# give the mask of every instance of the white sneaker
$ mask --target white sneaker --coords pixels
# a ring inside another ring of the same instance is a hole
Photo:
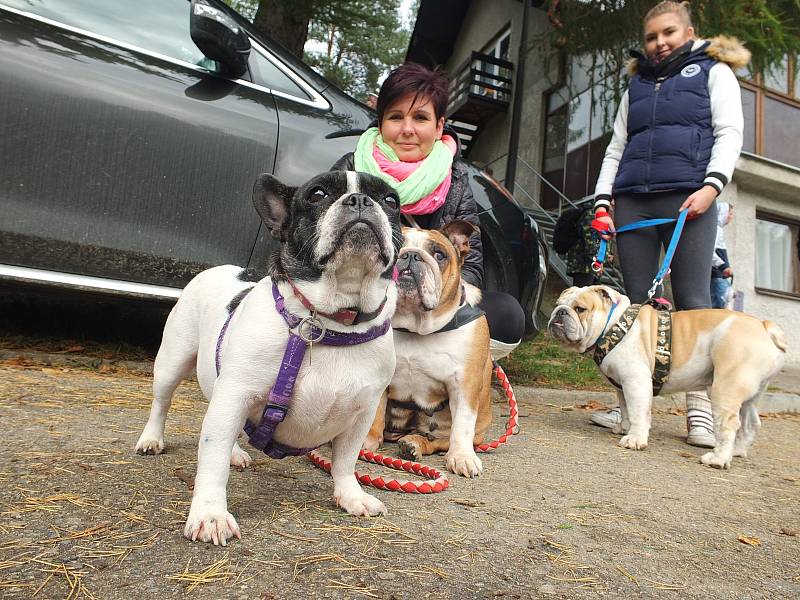
[[[707,448],[714,448],[716,445],[716,440],[712,431],[702,426],[694,426],[689,429],[686,442],[690,445]]]
[[[610,429],[621,423],[622,419],[621,415],[621,411],[619,407],[606,411],[602,411],[594,412],[590,417],[590,422],[596,425]]]

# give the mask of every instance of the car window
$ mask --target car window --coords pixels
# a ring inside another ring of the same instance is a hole
[[[258,46],[253,41],[253,50],[251,51],[249,63],[253,83],[300,98],[307,99],[311,99],[311,96],[305,91],[284,71],[266,57]]]
[[[202,67],[209,70],[215,70],[216,64],[204,56],[191,39],[189,27],[190,0],[138,0],[131,2],[104,0],[0,0],[0,4],[38,15],[69,26],[85,30],[93,34],[100,35],[115,41]]]

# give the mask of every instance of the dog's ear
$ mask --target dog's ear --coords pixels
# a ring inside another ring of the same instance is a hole
[[[451,241],[463,258],[469,251],[469,240],[472,235],[481,231],[476,225],[463,220],[454,220],[444,225],[439,231]]]
[[[265,173],[258,176],[253,189],[253,203],[262,220],[275,238],[285,241],[283,230],[288,213],[289,204],[297,188],[287,186],[271,175]]]
[[[604,301],[607,301],[612,304],[618,302],[618,293],[610,287],[599,285],[595,287],[595,291],[602,297]]]

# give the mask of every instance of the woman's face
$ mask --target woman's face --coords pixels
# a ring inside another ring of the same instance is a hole
[[[441,138],[444,122],[444,117],[436,119],[433,104],[428,100],[417,98],[416,103],[412,105],[415,96],[411,94],[399,99],[386,108],[380,126],[381,137],[395,152],[400,160],[404,162],[415,162],[421,160],[429,155],[436,140]]]
[[[685,44],[694,37],[694,30],[692,26],[687,26],[676,13],[665,13],[647,21],[644,26],[645,52],[650,59],[657,63],[662,61],[669,56],[672,52]]]

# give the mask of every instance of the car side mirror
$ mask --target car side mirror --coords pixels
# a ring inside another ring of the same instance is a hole
[[[222,67],[223,74],[235,77],[240,77],[246,73],[251,44],[249,38],[233,18],[206,0],[191,0],[190,25],[190,34],[193,41],[206,57],[219,63]]]

